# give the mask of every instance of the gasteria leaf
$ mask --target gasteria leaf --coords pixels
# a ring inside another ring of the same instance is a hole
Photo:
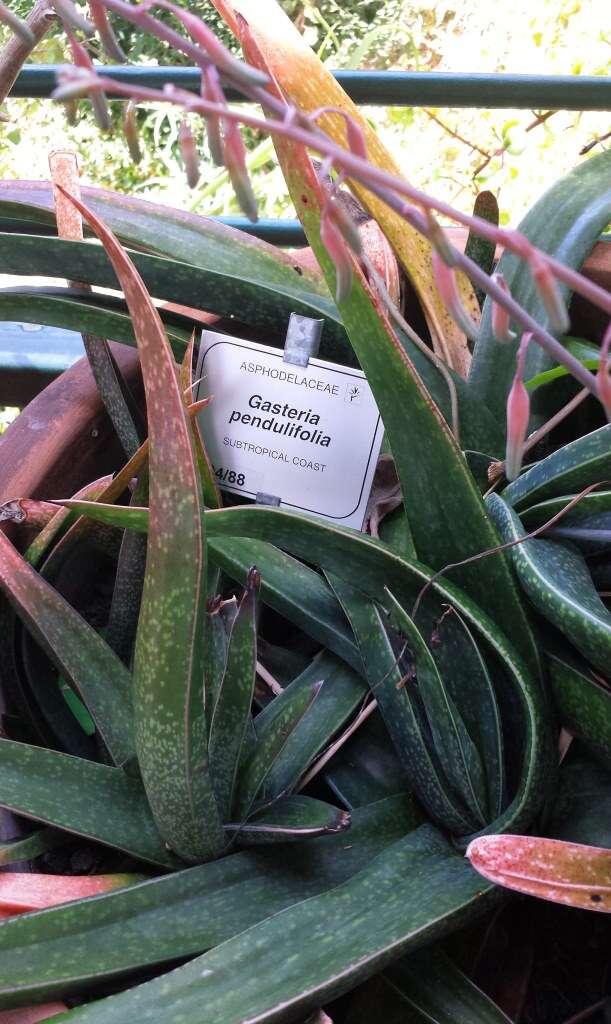
[[[288,1015],[296,1019],[349,989],[387,964],[390,959],[444,935],[459,912],[463,920],[490,902],[490,889],[437,831],[424,825],[384,851],[360,873],[332,891],[298,903],[177,970],[124,993],[73,1010],[65,1017],[69,1024],[121,1024],[135,1015],[151,1024],[167,1024],[177,1004],[185,1024],[199,1024],[203,1004],[206,1008],[207,1024],[242,1024],[246,1020],[270,1022]],[[248,968],[255,960],[257,971]]]
[[[342,832],[350,827],[351,821],[350,813],[317,799],[302,795],[290,795],[279,799],[270,807],[255,813],[245,822],[228,823],[225,827],[228,834],[246,840],[249,845],[264,845],[277,842],[289,842],[332,833]]]
[[[25,816],[77,835],[83,836],[124,851],[136,858],[164,867],[176,867],[178,862],[166,849],[153,821],[141,783],[121,770],[42,748],[0,738],[0,805]]]
[[[225,668],[214,707],[211,710],[208,753],[211,776],[219,812],[223,821],[227,821],[233,803],[239,766],[244,750],[244,745],[251,737],[252,726],[251,709],[254,691],[256,659],[256,630],[257,596],[260,584],[260,574],[254,566],[250,571],[245,592],[242,598],[229,635]]]
[[[437,754],[449,783],[482,826],[487,823],[486,807],[487,803],[486,784],[482,762],[474,743],[436,665],[431,652],[417,626],[390,592],[391,613],[401,633],[405,636],[415,663],[415,676]]]
[[[541,614],[559,628],[586,658],[603,673],[608,671],[611,660],[611,615],[598,595],[583,556],[574,549],[551,540],[531,539],[515,545],[510,549],[510,555],[521,583],[533,604]],[[515,541],[527,536],[518,516],[500,496],[493,494],[486,500],[492,516],[505,542]]]
[[[236,794],[232,807],[233,816],[238,821],[246,820],[251,812],[255,800],[291,735],[302,720],[317,697],[322,686],[322,680],[307,688],[292,692],[287,690],[274,699],[274,703],[280,705],[276,710],[276,714],[257,726],[257,720],[255,724],[256,742],[252,753],[241,766],[237,782]]]
[[[473,840],[465,853],[475,869],[487,879],[508,888],[557,903],[588,910],[611,913],[611,850],[539,837],[504,835],[490,835]]]
[[[526,506],[572,492],[577,493],[586,486],[596,483],[603,484],[611,478],[611,424],[602,427],[567,444],[536,464],[503,490],[502,497],[518,510]]]
[[[100,735],[116,765],[131,759],[134,753],[131,687],[130,675],[125,667],[95,630],[21,557],[4,533],[0,531],[0,588],[26,626],[60,671],[76,689],[93,717]]]
[[[222,849],[223,834],[207,768],[206,731],[202,685],[202,653],[203,607],[206,597],[201,487],[194,456],[190,426],[176,377],[174,360],[159,316],[138,273],[115,237],[87,207],[73,197],[73,202],[102,241],[121,284],[130,311],[139,348],[147,402],[149,437],[149,520],[147,561],[135,650],[133,683],[136,749],[143,780],[155,819],[169,846],[187,860],[203,860]]]
[[[398,795],[353,811],[349,844],[342,832],[292,844],[236,853],[207,864],[160,876],[119,891],[8,921],[0,929],[0,1007],[10,1007],[84,989],[88,982],[119,978],[127,972],[193,956],[218,945],[288,906],[340,885],[415,826],[413,809],[408,799]],[[146,944],[140,937],[147,931]],[[35,947],[40,955],[30,955]]]

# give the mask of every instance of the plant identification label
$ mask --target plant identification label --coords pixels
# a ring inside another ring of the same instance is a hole
[[[373,396],[363,372],[313,357],[306,368],[283,361],[283,350],[210,331],[203,331],[197,371],[199,399],[211,396],[212,402],[199,415],[200,427],[220,488],[257,500],[280,499],[280,506],[321,516],[340,525],[361,529],[383,436],[383,425]]]

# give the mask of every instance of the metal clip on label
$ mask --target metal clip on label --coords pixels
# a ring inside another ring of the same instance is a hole
[[[324,320],[306,317],[295,313],[291,313],[288,326],[283,355],[283,362],[303,367],[308,367],[310,358],[315,357],[318,353]],[[281,497],[261,492],[257,492],[255,499],[256,504],[278,507],[281,503]]]

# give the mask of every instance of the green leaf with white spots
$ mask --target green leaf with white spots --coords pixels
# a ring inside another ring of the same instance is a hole
[[[606,484],[611,477],[611,423],[581,437],[567,444],[523,473],[502,491],[502,497],[518,510],[568,493],[577,493],[591,484]]]
[[[563,654],[548,651],[549,678],[553,698],[560,723],[582,741],[607,767],[611,768],[611,691],[595,680],[587,666]]]
[[[225,827],[228,834],[249,845],[265,845],[278,842],[295,842],[303,839],[344,831],[350,827],[351,821],[350,813],[320,800],[307,796],[294,794],[277,799],[271,807],[266,807],[254,813],[248,820],[228,823]]]
[[[522,586],[536,609],[565,635],[592,665],[604,673],[608,671],[611,660],[611,616],[596,591],[587,565],[582,555],[573,548],[550,540],[530,539],[510,547],[509,553]],[[516,513],[498,495],[492,494],[487,500],[488,508],[505,543],[525,537],[526,533]]]
[[[177,867],[178,862],[166,848],[153,820],[141,782],[122,770],[31,745],[0,738],[0,805],[24,816],[121,850],[136,858],[167,868]]]
[[[474,817],[483,827],[487,822],[487,798],[485,777],[482,762],[476,747],[466,728],[463,720],[438,670],[434,659],[418,627],[390,592],[391,616],[401,634],[405,637],[415,664],[415,683],[410,678],[404,683],[407,688],[417,685],[418,694],[422,701],[427,723],[430,729],[435,749],[446,778],[452,788]]]
[[[215,704],[211,711],[208,750],[209,767],[216,800],[222,820],[227,821],[233,805],[240,762],[245,752],[245,745],[252,730],[251,708],[254,691],[256,662],[257,612],[257,596],[260,584],[260,574],[254,566],[249,572],[246,589],[241,600],[229,635],[225,668]]]
[[[199,861],[215,855],[222,849],[224,838],[207,767],[202,654],[206,581],[201,485],[195,461],[190,424],[176,375],[174,360],[161,320],[133,264],[114,236],[94,214],[79,201],[72,200],[103,243],[124,292],[136,333],[147,402],[149,449],[149,518],[147,560],[135,649],[133,674],[136,750],[145,788],[157,826],[172,850],[188,861]]]

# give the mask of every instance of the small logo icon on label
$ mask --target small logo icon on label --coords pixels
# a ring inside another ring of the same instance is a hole
[[[349,404],[354,405],[360,405],[362,400],[362,390],[357,384],[353,384],[346,385],[344,401]]]

